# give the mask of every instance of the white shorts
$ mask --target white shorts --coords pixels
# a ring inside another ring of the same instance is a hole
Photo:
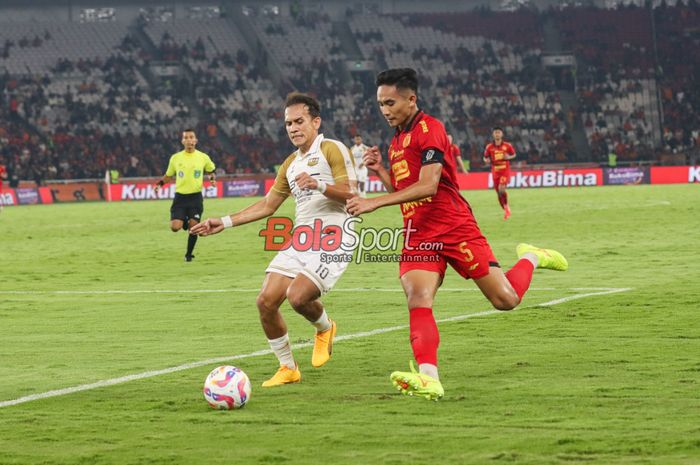
[[[368,168],[364,166],[360,168],[356,168],[356,173],[358,183],[359,182],[367,182],[368,178]]]
[[[333,252],[313,251],[297,251],[291,247],[278,253],[270,263],[266,271],[280,274],[294,279],[300,273],[309,278],[318,287],[322,294],[329,292],[347,268],[352,259],[352,252],[346,251],[341,248]]]

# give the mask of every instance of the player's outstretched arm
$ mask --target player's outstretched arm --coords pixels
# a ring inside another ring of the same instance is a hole
[[[216,234],[229,227],[238,226],[245,224],[270,216],[277,210],[288,196],[272,189],[264,198],[259,201],[236,213],[219,218],[210,218],[190,228],[190,234],[204,236]]]
[[[372,198],[364,198],[354,197],[347,201],[347,206],[348,212],[355,216],[372,211],[385,206],[394,205],[426,198],[434,195],[437,191],[442,170],[442,163],[432,163],[421,167],[418,181],[404,189],[376,197]]]

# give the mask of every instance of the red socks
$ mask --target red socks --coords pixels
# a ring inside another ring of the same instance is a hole
[[[503,209],[505,209],[508,203],[508,196],[507,192],[502,193],[504,194],[498,193],[497,192],[498,196],[499,203]]]
[[[513,288],[521,300],[528,289],[531,282],[532,276],[534,269],[533,263],[526,259],[520,259],[505,275]]]
[[[431,308],[419,308],[410,309],[409,315],[410,317],[410,340],[415,359],[419,365],[425,363],[437,366],[437,351],[440,340],[438,329]]]

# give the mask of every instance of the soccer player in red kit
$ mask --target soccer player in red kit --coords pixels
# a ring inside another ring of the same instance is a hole
[[[458,173],[465,173],[467,172],[464,165],[464,162],[461,156],[461,151],[458,145],[453,142],[453,136],[448,133],[448,139],[450,146],[451,152],[455,159],[456,165],[456,169]]]
[[[400,266],[400,279],[408,301],[410,328],[410,342],[420,371],[415,370],[411,361],[411,372],[393,372],[390,377],[392,382],[403,394],[420,396],[436,400],[445,394],[438,375],[437,358],[439,335],[432,309],[435,295],[442,282],[448,264],[466,279],[472,279],[497,310],[509,310],[518,305],[529,286],[534,269],[538,267],[564,270],[569,266],[563,256],[556,251],[520,244],[517,249],[520,259],[506,274],[502,271],[486,239],[482,234],[467,202],[460,194],[456,180],[455,160],[449,154],[449,144],[443,123],[417,108],[417,73],[409,67],[382,71],[376,78],[378,106],[390,126],[396,129],[389,148],[390,172],[385,169],[378,146],[368,149],[363,158],[365,165],[379,176],[389,193],[371,198],[353,197],[347,201],[348,211],[354,215],[370,212],[382,207],[400,204],[405,226],[411,233],[405,241]],[[443,250],[421,251],[421,244],[435,244],[439,242]]]
[[[516,157],[516,153],[514,148],[510,143],[503,141],[503,129],[500,127],[494,127],[492,131],[493,141],[486,146],[483,157],[484,162],[491,165],[493,183],[498,195],[498,199],[501,206],[505,210],[504,220],[508,219],[511,213],[508,203],[508,196],[506,190],[510,177],[510,161]]]

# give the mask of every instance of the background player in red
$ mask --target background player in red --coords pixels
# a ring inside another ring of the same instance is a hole
[[[506,190],[510,177],[510,161],[516,157],[516,153],[514,148],[510,143],[503,141],[503,129],[499,127],[494,127],[492,133],[493,141],[487,145],[484,152],[483,159],[486,164],[491,164],[491,168],[494,187],[497,191],[499,203],[505,212],[504,219],[508,219],[511,213],[508,203],[508,196]]]
[[[419,365],[418,373],[411,364],[411,372],[393,372],[390,379],[403,394],[422,396],[431,399],[442,398],[444,391],[438,377],[437,358],[439,335],[432,310],[434,297],[443,279],[448,262],[463,278],[472,279],[496,309],[509,310],[518,305],[529,286],[535,267],[564,270],[569,266],[559,252],[521,244],[516,248],[521,259],[506,274],[502,271],[487,241],[480,231],[469,205],[458,190],[454,157],[449,156],[449,144],[443,124],[417,108],[417,75],[413,69],[402,68],[382,71],[376,78],[378,106],[390,126],[396,129],[389,148],[390,172],[385,169],[379,149],[375,146],[367,150],[363,159],[367,167],[376,172],[388,190],[388,194],[370,198],[353,197],[347,201],[348,211],[355,216],[381,207],[400,204],[405,226],[413,230],[409,240],[404,242],[400,267],[400,278],[408,302],[410,325],[410,340],[414,356]],[[439,240],[443,250],[420,251],[421,245],[429,242],[434,245]]]
[[[450,146],[451,151],[455,159],[456,163],[456,169],[458,173],[468,173],[464,165],[464,162],[461,156],[461,151],[459,147],[453,140],[453,136],[450,134],[448,134],[448,139]]]

